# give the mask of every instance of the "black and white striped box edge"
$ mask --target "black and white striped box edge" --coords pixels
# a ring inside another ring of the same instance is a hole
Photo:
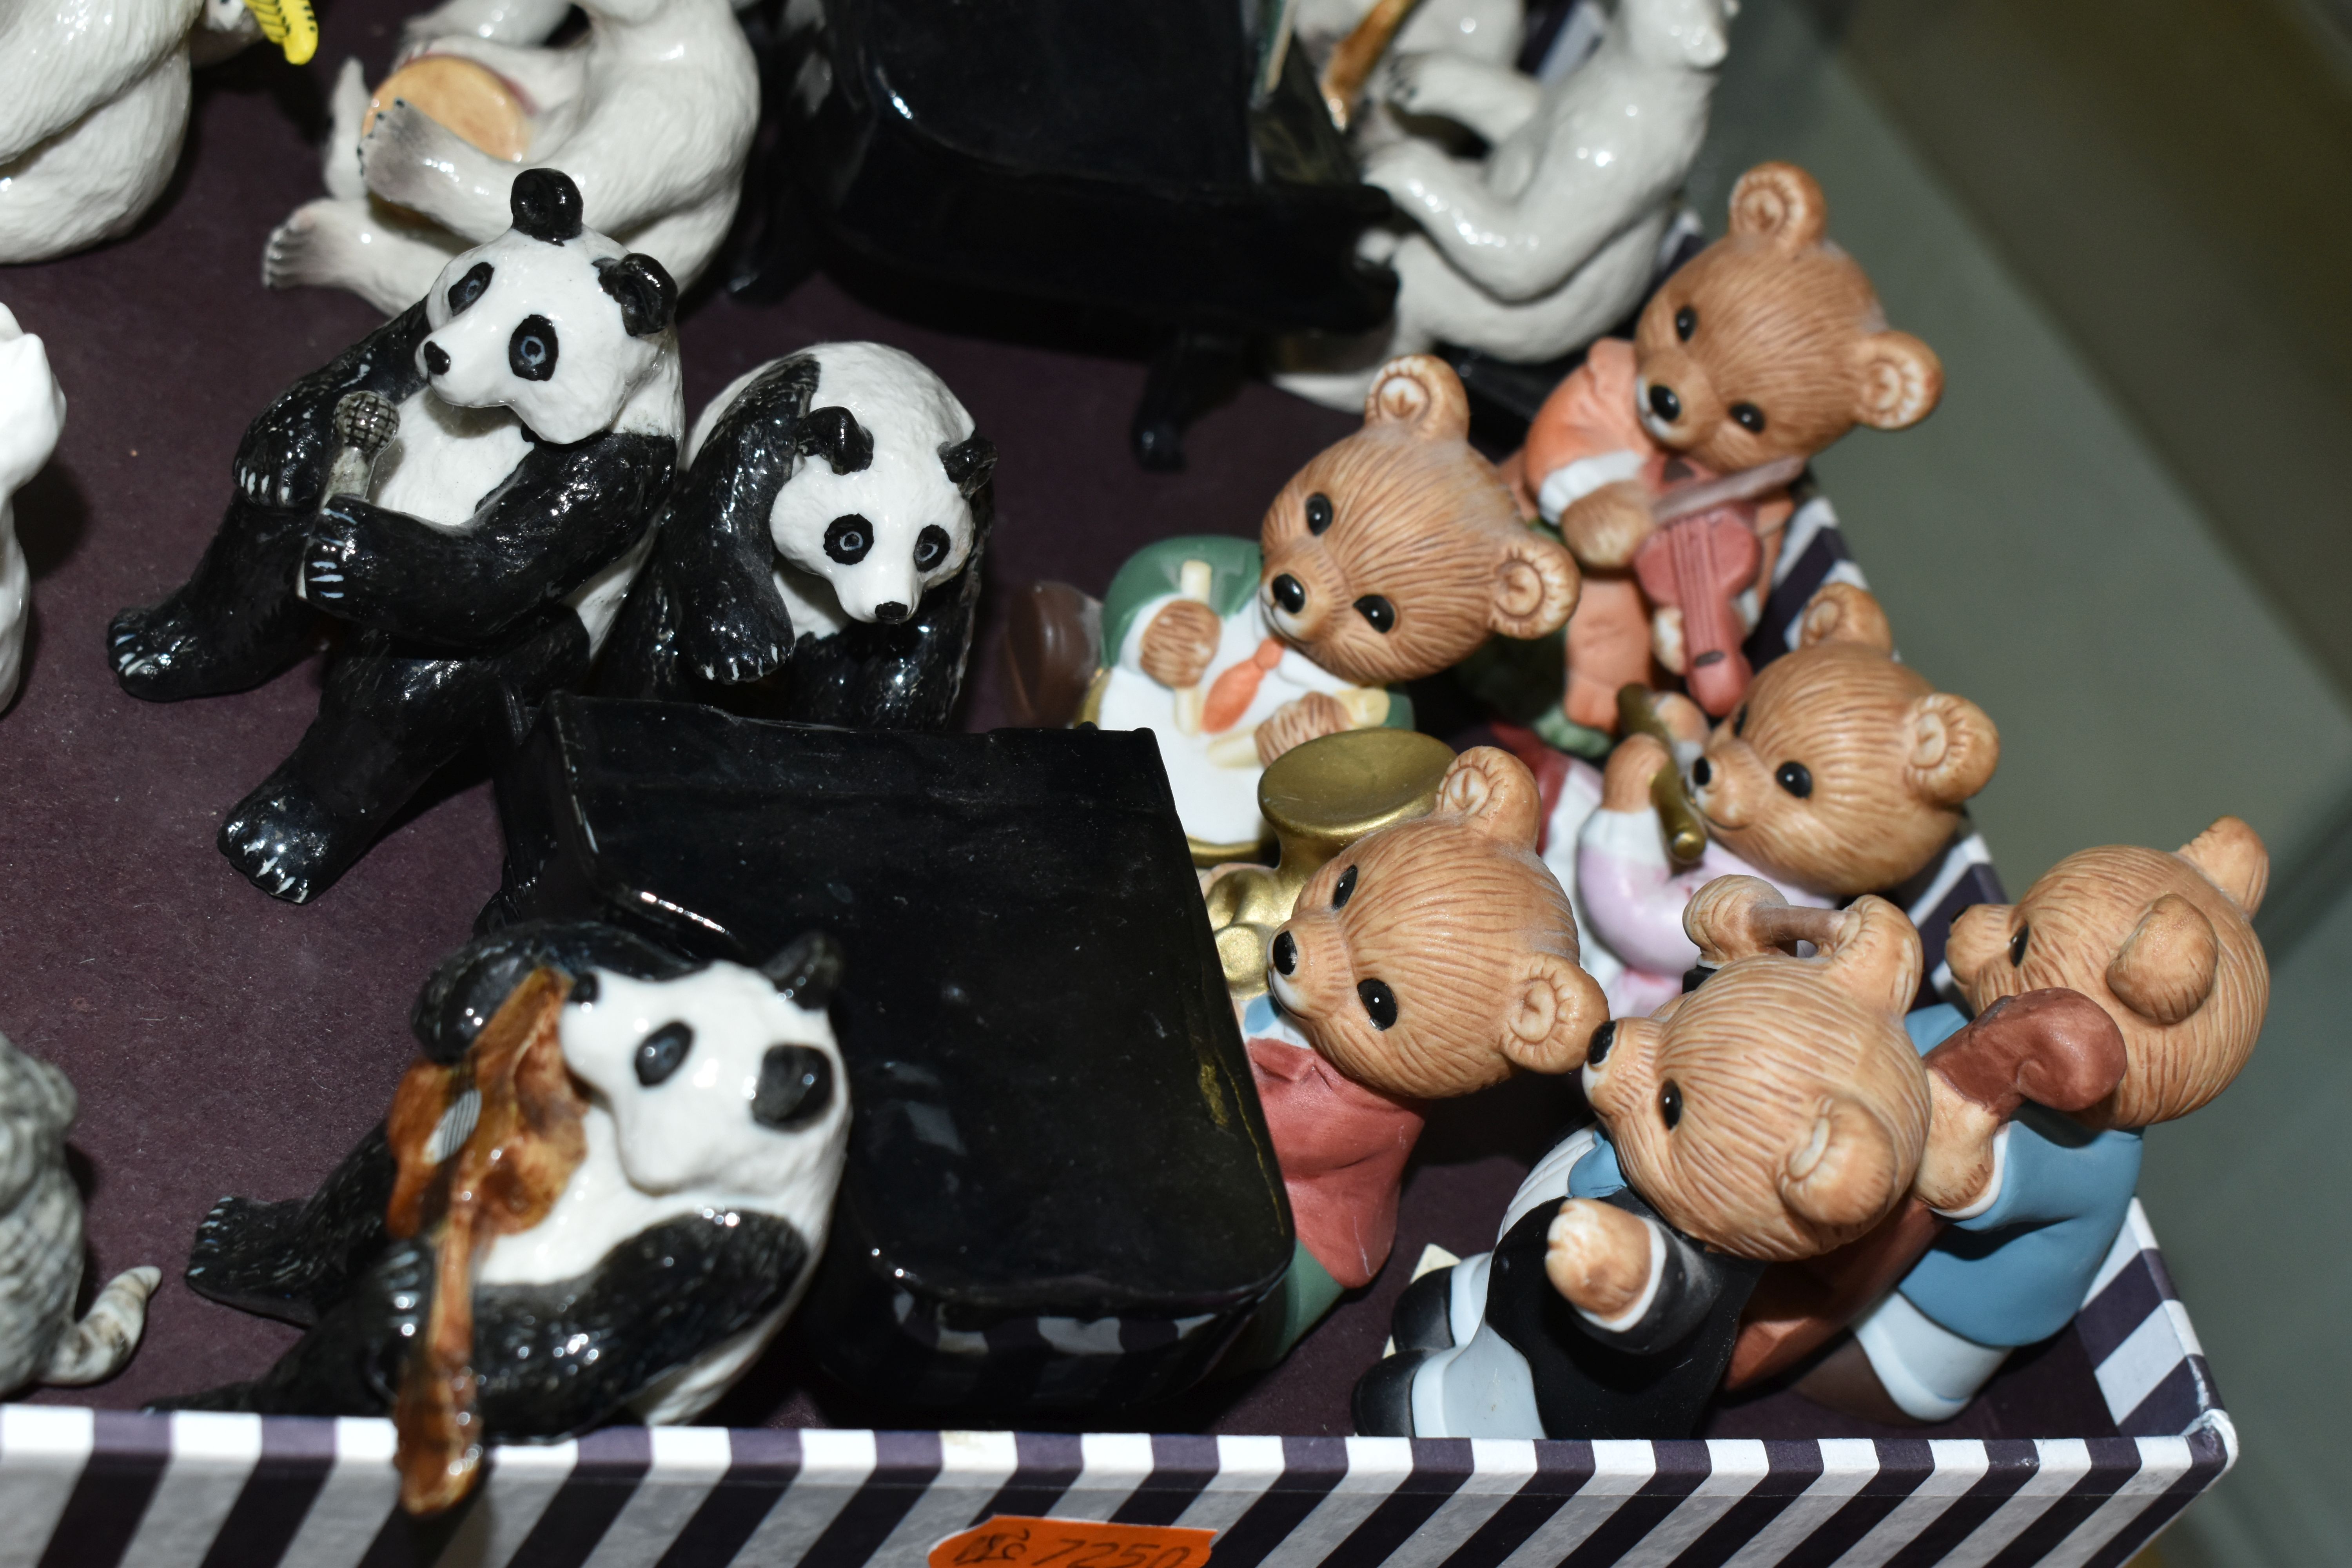
[[[1214,1529],[1214,1568],[1636,1568],[1787,1564],[2108,1567],[2124,1562],[2234,1462],[2236,1437],[2137,1203],[2076,1321],[2117,1438],[1595,1442],[614,1427],[562,1445],[499,1448],[476,1500],[452,1518],[421,1527],[398,1515],[389,1422],[195,1414],[148,1415],[49,1405],[0,1405],[0,1568],[384,1568],[402,1563],[460,1568],[916,1568],[939,1540],[998,1513]]]

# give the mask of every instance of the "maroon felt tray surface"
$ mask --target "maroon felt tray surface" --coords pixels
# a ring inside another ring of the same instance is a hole
[[[164,707],[119,691],[102,656],[106,621],[182,582],[220,518],[241,429],[277,392],[375,325],[369,308],[341,293],[267,291],[257,275],[268,229],[320,187],[323,88],[348,53],[382,74],[401,5],[346,1],[329,11],[318,58],[299,70],[260,50],[200,78],[187,158],[165,201],[130,240],[53,264],[0,271],[0,298],[45,342],[70,406],[56,460],[18,499],[18,530],[34,571],[36,611],[24,693],[0,723],[0,1031],[68,1071],[82,1095],[74,1160],[87,1190],[93,1276],[152,1262],[166,1272],[139,1359],[110,1384],[31,1396],[114,1408],[260,1373],[294,1331],[196,1299],[178,1279],[196,1222],[224,1193],[273,1199],[302,1194],[383,1112],[411,1052],[405,1013],[429,965],[461,942],[499,877],[499,834],[487,784],[455,775],[314,906],[289,908],[247,886],[213,848],[219,818],[290,749],[316,708],[316,663],[248,694]],[[1247,533],[1290,470],[1355,422],[1252,384],[1196,424],[1186,473],[1148,476],[1128,458],[1125,426],[1144,377],[1140,362],[912,326],[821,278],[776,306],[745,307],[707,286],[691,296],[682,330],[689,413],[751,364],[815,342],[873,337],[909,350],[945,376],[999,448],[999,522],[986,568],[992,588],[1057,576],[1098,594],[1129,551],[1180,531]],[[1379,1352],[1390,1305],[1425,1242],[1479,1251],[1520,1173],[1575,1107],[1572,1089],[1525,1080],[1440,1112],[1407,1185],[1397,1253],[1384,1276],[1268,1377],[1116,1417],[1118,1426],[1295,1434],[1345,1433],[1351,1382]],[[2071,1332],[2013,1366],[1952,1436],[2094,1436],[2113,1432]],[[808,1384],[788,1343],[710,1417],[737,1424],[929,1425],[935,1418]],[[1783,1394],[1720,1415],[1717,1436],[1878,1435]],[[985,616],[964,721],[977,729],[999,722],[993,617]]]

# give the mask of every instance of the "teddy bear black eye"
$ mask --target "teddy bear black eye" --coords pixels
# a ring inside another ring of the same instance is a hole
[[[1396,623],[1397,615],[1392,604],[1383,596],[1375,595],[1363,596],[1355,601],[1354,607],[1377,631],[1384,635],[1391,632]]]
[[[1748,716],[1748,706],[1743,702],[1737,710],[1733,721],[1733,732],[1736,738],[1744,736],[1744,730]]]
[[[454,316],[466,310],[487,290],[494,275],[493,265],[486,261],[478,263],[450,287],[446,298],[450,313]]]
[[[852,565],[861,563],[872,547],[874,533],[872,526],[862,515],[852,513],[837,517],[828,525],[824,539],[824,545],[828,557],[840,564]]]
[[[694,1030],[682,1021],[673,1021],[647,1034],[639,1043],[632,1064],[640,1085],[650,1088],[659,1085],[674,1074],[684,1062],[694,1042]]]
[[[2008,952],[2012,967],[2021,967],[2027,950],[2031,932],[2031,925],[2021,925],[2009,942]]]
[[[1305,504],[1305,515],[1309,533],[1316,535],[1323,534],[1330,526],[1334,516],[1332,504],[1327,496],[1318,492],[1309,496]]]
[[[944,529],[937,525],[927,525],[919,535],[913,555],[914,563],[918,571],[927,573],[934,569],[945,559],[950,545],[950,536]]]
[[[536,382],[551,381],[556,372],[558,354],[558,336],[552,322],[537,314],[527,317],[516,327],[509,342],[509,366],[519,379]]]
[[[1678,340],[1687,342],[1695,333],[1696,323],[1696,313],[1694,307],[1686,304],[1678,309],[1675,316],[1674,322]]]
[[[1675,1128],[1682,1117],[1683,1100],[1677,1085],[1670,1080],[1664,1085],[1660,1097],[1660,1112],[1665,1128],[1670,1131]]]
[[[829,1058],[820,1050],[799,1045],[772,1046],[764,1055],[751,1110],[754,1120],[766,1126],[788,1131],[809,1124],[823,1115],[833,1099],[833,1075]]]
[[[1337,883],[1331,906],[1334,910],[1343,909],[1351,898],[1357,882],[1358,868],[1350,864],[1342,873]]]
[[[1375,1028],[1384,1031],[1392,1026],[1397,1020],[1398,1007],[1394,995],[1382,981],[1370,978],[1360,983],[1357,988],[1360,999]]]
[[[1813,782],[1809,770],[1801,763],[1788,762],[1780,765],[1774,775],[1776,781],[1782,789],[1797,798],[1808,798],[1812,792]]]
[[[1762,411],[1751,403],[1741,402],[1731,405],[1728,412],[1737,423],[1751,433],[1760,434],[1765,429],[1766,420]]]

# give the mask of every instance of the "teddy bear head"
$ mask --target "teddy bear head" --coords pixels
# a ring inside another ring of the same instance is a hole
[[[1500,750],[1481,747],[1462,753],[1442,777],[1435,806],[1424,816],[1372,833],[1339,852],[1308,881],[1271,945],[1268,981],[1275,998],[1327,1059],[1359,1082],[1403,1099],[1433,1099],[1465,1094],[1501,1080],[1517,1068],[1563,1073],[1581,1064],[1587,1042],[1609,1015],[1600,986],[1580,968],[1574,917],[1561,886],[1534,851],[1541,812],[1537,784],[1525,764]]]
[[[1713,731],[1690,770],[1691,792],[1712,836],[1736,855],[1780,880],[1842,898],[1896,885],[1926,866],[1953,836],[1963,805],[1989,782],[1999,758],[1999,735],[1990,717],[1966,699],[1936,691],[1917,671],[1894,659],[1888,622],[1871,595],[1849,584],[1831,583],[1815,595],[1801,623],[1800,647],[1763,667],[1742,702]]]
[[[1452,368],[1434,357],[1409,354],[1383,365],[1368,395],[1363,428],[1317,455],[1289,480],[1264,516],[1260,596],[1272,626],[1322,667],[1362,686],[1377,686],[1421,678],[1458,664],[1495,632],[1517,638],[1541,637],[1564,624],[1576,605],[1581,582],[1566,547],[1522,524],[1512,490],[1468,441],[1468,397]]]
[[[1766,163],[1743,174],[1731,198],[1729,232],[1664,280],[1636,324],[1637,413],[1654,439],[1722,473],[1787,458],[1811,458],[1859,423],[1891,431],[1915,424],[1933,410],[1940,395],[1943,371],[1934,351],[1909,334],[1888,330],[1870,280],[1852,258],[1825,238],[1826,203],[1813,177],[1792,164]]]
[[[1949,967],[1979,1013],[2007,994],[2063,985],[2103,1005],[2123,1034],[2127,1059],[2126,1077],[2106,1102],[2084,1119],[2133,1129],[2177,1118],[2202,1107],[2229,1085],[2252,1051],[2267,1011],[2269,976],[2264,952],[2250,922],[2268,883],[2268,855],[2253,830],[2235,816],[2223,816],[2176,854],[2122,845],[2094,847],[2068,857],[2038,880],[2016,905],[1976,905],[1955,921],[1947,950]]]
[[[1930,1100],[1925,1072],[1902,1021],[1922,976],[1922,949],[1916,930],[1894,904],[1866,896],[1843,910],[1793,909],[1759,879],[1727,876],[1706,884],[1685,909],[1685,929],[1715,972],[1706,983],[1645,1018],[1618,1018],[1591,1041],[1582,1073],[1587,1098],[1610,1131],[1625,1180],[1678,1231],[1739,1257],[1787,1262],[1813,1256],[1857,1237],[1880,1221],[1912,1186],[1927,1142]],[[1801,959],[1781,949],[1812,941],[1818,955]]]

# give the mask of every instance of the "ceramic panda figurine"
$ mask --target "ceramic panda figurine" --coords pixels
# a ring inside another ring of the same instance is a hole
[[[587,921],[533,921],[478,940],[439,967],[418,996],[411,1024],[429,1062],[457,1064],[501,1004],[535,968],[554,967],[572,981],[558,1021],[563,1065],[586,1089],[585,1154],[541,1222],[488,1245],[474,1272],[472,1355],[482,1442],[555,1440],[619,1416],[658,1424],[686,1421],[710,1405],[760,1356],[797,1301],[824,1244],[851,1121],[844,1068],[825,1008],[842,965],[833,939],[812,933],[757,969],[725,962],[693,963],[611,927]],[[192,1289],[226,1304],[297,1322],[309,1331],[261,1378],[167,1402],[172,1407],[319,1415],[390,1415],[403,1383],[404,1363],[430,1312],[435,1253],[426,1232],[398,1239],[386,1226],[398,1173],[391,1138],[380,1124],[308,1199],[269,1204],[225,1197],[201,1225],[186,1277]],[[425,1146],[427,1158],[449,1159],[472,1133],[478,1096],[453,1103]]]
[[[982,552],[992,518],[994,449],[943,381],[909,354],[876,342],[822,343],[754,369],[726,388],[698,417],[688,449],[688,471],[664,511],[656,563],[632,597],[603,680],[608,695],[719,700],[764,716],[860,727],[942,728],[957,698],[971,642]]]
[[[310,650],[322,612],[348,627],[327,666],[319,717],[289,759],[227,816],[218,847],[262,890],[298,903],[317,895],[359,857],[426,777],[498,724],[509,699],[528,704],[583,678],[650,543],[650,523],[670,480],[684,421],[673,280],[658,263],[582,226],[580,193],[562,173],[534,168],[513,181],[510,231],[451,260],[427,297],[281,395],[247,430],[235,462],[237,492],[190,581],[157,605],[121,613],[109,628],[109,652],[120,684],[133,696],[162,701],[234,691],[270,679]]]

